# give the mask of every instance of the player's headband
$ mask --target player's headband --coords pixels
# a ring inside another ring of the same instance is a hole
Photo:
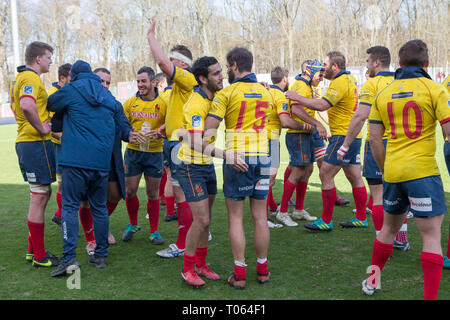
[[[174,51],[170,53],[169,58],[173,58],[181,61],[186,63],[189,66],[193,65],[192,64],[192,60],[187,57],[179,52],[178,51]]]
[[[305,68],[305,75],[309,78],[309,82],[311,82],[317,72],[324,71],[324,68],[322,64],[318,61],[311,61]]]

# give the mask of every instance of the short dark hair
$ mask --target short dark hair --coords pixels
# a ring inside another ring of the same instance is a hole
[[[337,65],[339,69],[344,70],[346,69],[346,59],[344,55],[341,52],[337,51],[332,51],[327,54],[328,58],[329,57],[331,64],[335,64]]]
[[[101,67],[99,68],[97,68],[92,72],[96,74],[96,73],[101,72],[105,73],[109,75],[111,75],[110,71],[108,69]]]
[[[374,46],[367,49],[366,53],[370,55],[371,59],[375,61],[378,60],[381,62],[382,67],[386,68],[390,67],[391,57],[389,49],[383,46]]]
[[[68,77],[70,75],[70,71],[72,66],[70,63],[68,63],[61,65],[58,69],[58,79],[59,81],[61,77]]]
[[[241,47],[236,47],[227,53],[226,59],[229,65],[231,65],[236,62],[237,67],[240,73],[241,72],[251,72],[253,64],[253,55],[248,49]]]
[[[27,65],[32,65],[37,57],[44,55],[46,50],[53,54],[54,48],[49,45],[43,42],[37,41],[35,41],[31,43],[26,47],[25,56],[25,61]]]
[[[424,67],[429,59],[428,50],[426,43],[421,40],[417,39],[415,40],[411,40],[402,45],[399,51],[399,56],[400,62],[402,66],[409,66]]]
[[[154,70],[150,67],[146,66],[144,66],[140,68],[137,73],[138,75],[143,73],[147,73],[150,81],[154,80],[155,78],[155,74]]]
[[[191,60],[193,59],[193,56],[190,50],[184,45],[176,45],[169,51],[172,52],[176,51],[182,54]]]
[[[209,68],[210,66],[218,63],[217,59],[214,57],[209,56],[205,56],[200,58],[195,61],[192,67],[192,72],[194,75],[199,85],[201,85],[200,76],[203,76],[207,78],[209,73]]]
[[[273,84],[275,84],[280,83],[283,79],[285,77],[289,76],[289,71],[288,69],[278,66],[274,68],[273,68],[271,72],[271,79]]]

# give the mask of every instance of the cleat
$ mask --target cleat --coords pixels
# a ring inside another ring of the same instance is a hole
[[[212,236],[210,231],[209,230],[208,241],[209,242],[212,240]]]
[[[49,252],[47,252],[45,257],[42,260],[38,261],[33,257],[32,262],[32,266],[37,268],[42,267],[52,267],[57,266],[61,263],[60,262],[59,258],[55,256]]]
[[[443,267],[445,269],[450,269],[450,259],[446,256],[444,256],[444,260]]]
[[[318,218],[317,217],[311,216],[306,210],[302,209],[303,210],[294,210],[291,216],[292,216],[292,218],[296,220],[301,220],[314,221]]]
[[[402,242],[404,243],[394,240],[393,244],[393,248],[397,249],[401,251],[406,251],[410,250],[410,245],[408,241]]]
[[[281,205],[278,205],[276,209],[274,210],[269,209],[269,213],[271,216],[275,216],[277,213],[277,211],[279,211]]]
[[[366,208],[366,214],[370,214],[368,215],[372,214],[372,210],[367,207]],[[352,210],[353,214],[356,214],[356,209],[354,209]]]
[[[165,242],[163,238],[161,236],[158,231],[154,231],[156,232],[151,233],[149,237],[148,238],[152,244],[159,245],[163,244]]]
[[[269,229],[276,229],[284,227],[282,226],[284,225],[275,223],[270,219],[267,220],[267,221]]]
[[[122,239],[122,240],[126,242],[131,241],[135,233],[141,230],[141,226],[138,224],[134,226],[130,224],[128,224],[126,229],[123,234]]]
[[[264,284],[268,282],[269,282],[269,281],[271,277],[271,273],[269,272],[266,274],[257,274],[257,279],[260,284]]]
[[[367,284],[367,280],[364,280],[362,283],[362,289],[363,293],[370,296],[374,294],[376,290],[377,289],[368,283]]]
[[[27,252],[25,256],[25,260],[28,262],[32,262],[34,257],[34,254],[29,252]]]
[[[181,277],[183,281],[192,286],[197,287],[201,287],[205,285],[206,284],[199,276],[195,270],[191,269],[184,273],[185,272],[181,272]]]
[[[283,223],[284,225],[292,227],[298,226],[298,224],[291,219],[287,212],[283,212],[285,213],[279,211],[276,216],[276,220],[277,220]]]
[[[106,257],[102,257],[94,255],[89,258],[88,263],[92,265],[95,265],[95,267],[101,269],[106,268]]]
[[[328,224],[323,221],[322,218],[319,218],[312,223],[310,224],[305,224],[304,227],[310,230],[315,231],[331,231],[333,228],[333,224],[331,220],[329,224]]]
[[[108,244],[112,245],[116,243],[116,241],[112,233],[110,232],[108,232]]]
[[[86,251],[89,256],[93,256],[95,251],[96,245],[96,241],[94,240],[95,241],[88,242],[86,246]]]
[[[178,220],[178,216],[176,212],[173,214],[171,214],[171,215],[166,212],[164,216],[164,220],[168,222],[170,221],[177,220]]]
[[[55,223],[60,227],[61,227],[62,218],[57,216],[56,215],[56,214],[52,216],[51,221]]]
[[[203,276],[208,279],[211,280],[219,280],[220,278],[220,276],[209,268],[208,265],[205,265],[201,267],[196,267],[195,271],[196,271],[199,276]]]
[[[338,224],[342,227],[347,228],[367,228],[368,226],[367,218],[366,220],[360,220],[356,218],[354,218],[347,222],[341,222]]]
[[[407,219],[414,218],[414,214],[410,211],[409,211],[406,217]]]
[[[335,205],[342,206],[346,206],[350,204],[350,201],[342,198],[343,197],[337,196],[336,199]]]
[[[174,258],[179,256],[183,256],[184,254],[185,249],[180,249],[175,245],[177,244],[170,244],[169,247],[156,253],[157,255],[163,258]]]
[[[246,280],[244,279],[237,279],[236,280],[234,272],[228,277],[227,281],[230,285],[236,289],[245,289],[246,285]]]
[[[77,259],[75,258],[74,258],[68,262],[63,262],[61,258],[61,262],[56,269],[55,269],[49,274],[53,277],[55,277],[65,275],[68,273],[70,274],[71,273],[75,270],[79,269],[81,266]]]

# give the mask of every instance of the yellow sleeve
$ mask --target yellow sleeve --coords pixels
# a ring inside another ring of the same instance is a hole
[[[131,105],[134,99],[132,98],[130,98],[123,103],[123,107],[124,113],[126,116],[129,122],[131,123]]]
[[[195,86],[198,85],[194,75],[190,72],[181,68],[174,66],[174,72],[172,76],[172,78],[173,82],[177,84],[178,87],[185,91],[192,91]]]
[[[371,81],[366,81],[362,87],[361,90],[359,100],[359,104],[365,105],[369,107],[371,107],[372,106],[375,94],[376,93],[374,89],[373,82]]]
[[[216,118],[221,121],[224,119],[226,112],[226,107],[228,104],[228,98],[223,89],[217,93],[216,94],[209,110],[208,115]]]
[[[333,82],[332,80],[326,92],[322,98],[323,99],[325,100],[332,106],[336,105],[343,97],[345,93],[345,90],[342,90],[341,86],[339,85],[340,81],[338,81],[334,80]]]
[[[39,92],[39,86],[40,84],[33,78],[35,77],[29,76],[28,75],[23,77],[22,78],[19,84],[17,85],[19,86],[15,86],[14,90],[18,89],[19,91],[19,100],[23,98],[24,97],[29,97],[33,99],[36,102],[38,98]]]
[[[197,101],[192,95],[188,105],[185,105],[183,114],[185,127],[184,129],[190,132],[204,132],[204,121],[205,115],[200,108],[195,107],[201,105],[201,102]]]
[[[444,88],[440,88],[437,92],[436,97],[433,97],[433,101],[435,101],[435,110],[436,118],[440,123],[441,125],[445,123],[450,122],[450,93],[446,90]]]
[[[375,97],[371,110],[369,117],[369,123],[374,123],[383,124],[382,120],[377,104],[376,97]]]

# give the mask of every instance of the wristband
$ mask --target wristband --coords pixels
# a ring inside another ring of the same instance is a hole
[[[350,148],[347,148],[343,145],[342,145],[337,152],[339,155],[344,156],[346,155],[349,149]]]
[[[310,131],[312,127],[313,126],[307,123],[306,123],[304,124],[305,128],[306,131]]]

